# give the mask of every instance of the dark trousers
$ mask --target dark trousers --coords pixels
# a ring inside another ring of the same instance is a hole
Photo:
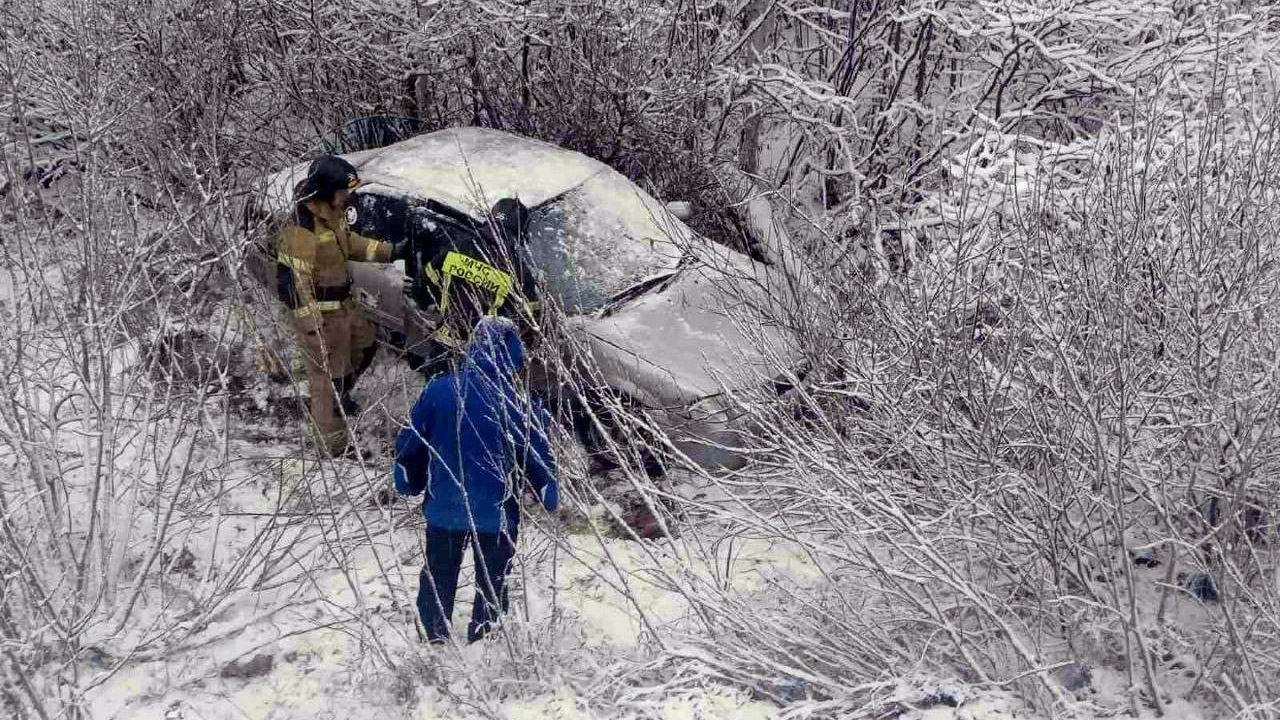
[[[515,527],[504,533],[477,533],[431,528],[426,530],[426,564],[421,572],[417,601],[420,616],[430,642],[444,642],[450,635],[449,628],[463,556],[468,544],[472,549],[476,573],[476,596],[467,636],[470,643],[485,636],[499,617],[510,608],[505,580],[511,568],[517,535]]]

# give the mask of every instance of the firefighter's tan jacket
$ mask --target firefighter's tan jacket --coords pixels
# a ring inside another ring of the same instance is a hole
[[[319,330],[323,313],[339,310],[349,292],[351,280],[346,261],[390,262],[392,249],[390,244],[364,237],[350,230],[344,219],[330,220],[316,214],[312,230],[293,224],[282,231],[277,254],[278,261],[292,269],[294,276],[297,305],[293,312],[299,331]]]

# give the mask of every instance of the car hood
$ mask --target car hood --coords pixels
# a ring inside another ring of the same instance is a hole
[[[534,207],[579,185],[595,174],[607,170],[607,166],[584,155],[537,140],[486,128],[459,127],[418,136],[379,149],[350,153],[342,156],[356,167],[366,190],[434,200],[479,217],[501,198],[518,197],[527,207]],[[263,199],[264,209],[271,213],[281,213],[290,206],[293,186],[305,175],[309,161],[273,174],[266,179]],[[529,172],[529,168],[538,168],[538,172]]]
[[[699,245],[696,260],[673,277],[668,285],[629,302],[615,313],[569,318],[569,324],[577,327],[590,347],[592,360],[609,380],[651,408],[680,409],[724,390],[758,390],[785,367],[795,367],[799,362],[794,341],[776,318],[787,317],[782,299],[787,291],[779,274],[728,249],[707,243]]]

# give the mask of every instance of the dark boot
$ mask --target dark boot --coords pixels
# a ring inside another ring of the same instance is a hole
[[[361,407],[351,396],[351,390],[355,382],[355,375],[348,375],[340,379],[333,380],[333,387],[339,399],[342,413],[347,416],[353,416],[358,415],[361,411]]]
[[[468,642],[476,642],[487,636],[500,621],[501,617],[509,610],[509,596],[506,580],[511,570],[518,530],[513,525],[506,533],[477,533],[473,535],[472,545],[474,558],[476,591],[471,620],[468,625]]]
[[[356,363],[350,376],[352,385],[371,365],[376,355],[376,344],[362,349],[360,358]]]
[[[356,416],[362,412],[362,406],[349,395],[347,395],[342,397],[342,411],[348,416]]]

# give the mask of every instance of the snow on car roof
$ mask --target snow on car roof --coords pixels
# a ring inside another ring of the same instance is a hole
[[[579,153],[537,140],[487,128],[459,127],[421,135],[383,148],[342,155],[357,168],[366,189],[433,199],[457,209],[479,215],[503,197],[518,197],[526,206],[533,207],[580,184],[595,174],[608,170],[608,166]],[[310,163],[301,163],[270,176],[266,181],[264,208],[270,212],[284,212],[291,200],[292,189]]]

